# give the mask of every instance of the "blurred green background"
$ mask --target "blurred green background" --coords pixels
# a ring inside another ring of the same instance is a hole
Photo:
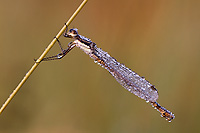
[[[158,102],[163,106],[174,113],[176,117],[171,123],[160,117],[159,113],[143,100],[130,93],[120,86],[108,72],[94,63],[87,55],[77,48],[70,52],[63,60],[46,62],[41,63],[1,115],[0,118],[0,132],[5,133],[112,133],[131,133],[135,132],[140,133],[146,133],[159,132],[166,133],[170,132],[177,133],[200,132],[199,122],[200,116],[200,91],[199,87],[200,79],[200,9],[200,1],[196,0],[125,0],[121,1],[107,0],[89,0],[84,8],[71,24],[70,27],[78,28],[80,34],[90,38],[101,48],[119,61],[139,74],[155,85],[159,92],[159,97]],[[78,0],[19,0],[5,1],[1,0],[0,17],[0,55],[1,59],[0,72],[0,104],[2,104],[34,63],[33,59],[39,56],[82,1]],[[58,45],[55,45],[49,54],[49,56],[60,52]],[[67,44],[72,40],[61,37],[62,44]]]

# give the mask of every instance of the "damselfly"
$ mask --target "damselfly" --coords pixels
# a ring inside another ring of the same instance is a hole
[[[158,104],[157,102],[158,96],[158,92],[156,88],[151,84],[143,77],[141,77],[136,73],[130,69],[125,66],[125,65],[118,62],[115,58],[111,57],[108,53],[97,47],[97,45],[88,38],[85,37],[78,34],[78,29],[73,28],[68,31],[70,32],[65,31],[64,36],[65,37],[74,39],[74,41],[69,43],[67,49],[63,49],[59,40],[57,38],[57,40],[62,52],[54,56],[43,58],[42,62],[43,61],[54,60],[61,59],[71,50],[76,46],[77,47],[78,47],[91,57],[97,63],[109,71],[109,72],[123,87],[129,91],[142,99],[146,100],[148,102],[156,109],[160,112],[161,116],[165,118],[170,122],[171,122],[171,120],[175,118],[174,114]]]

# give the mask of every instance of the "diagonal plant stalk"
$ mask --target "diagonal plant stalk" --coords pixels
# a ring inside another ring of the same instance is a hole
[[[55,44],[56,40],[56,38],[59,38],[63,33],[66,29],[66,26],[69,26],[70,24],[81,10],[85,4],[86,4],[88,0],[84,0],[81,4],[73,14],[67,22],[62,28],[59,32],[51,42],[41,55],[34,64],[31,68],[26,74],[21,81],[13,91],[4,103],[0,109],[0,115],[7,106],[10,102],[20,89],[24,83],[25,83],[32,73],[37,67],[40,63],[42,59],[43,59],[53,46]]]

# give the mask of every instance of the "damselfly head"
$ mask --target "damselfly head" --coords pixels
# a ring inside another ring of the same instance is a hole
[[[72,38],[76,37],[78,34],[78,29],[74,28],[72,30],[71,28],[67,34],[67,37]]]

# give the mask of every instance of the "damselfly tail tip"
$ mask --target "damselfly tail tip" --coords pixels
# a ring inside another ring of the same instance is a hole
[[[170,122],[175,118],[174,114],[171,112],[167,110],[165,111],[167,112],[160,112],[162,117],[166,118],[167,121]]]
[[[163,107],[156,102],[151,102],[151,104],[156,110],[157,108],[158,113],[159,111],[161,115],[161,117],[163,117],[169,122],[171,122],[175,117],[175,115],[174,114]]]

